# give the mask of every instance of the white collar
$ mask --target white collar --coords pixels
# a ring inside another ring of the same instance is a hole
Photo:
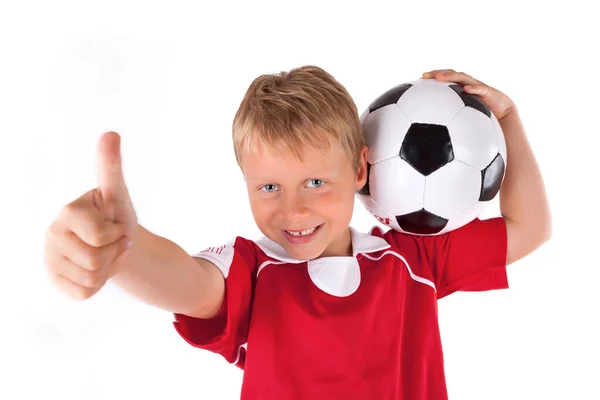
[[[356,257],[358,254],[375,252],[392,247],[382,238],[368,234],[362,233],[350,226],[351,237],[353,253],[353,257]],[[275,259],[289,263],[301,263],[309,260],[300,260],[292,258],[282,246],[265,236],[264,236],[254,242],[264,251],[264,253],[268,256]]]

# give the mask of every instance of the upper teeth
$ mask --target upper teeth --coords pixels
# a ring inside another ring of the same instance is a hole
[[[290,235],[297,236],[303,236],[308,235],[314,232],[317,228],[318,227],[314,227],[301,231],[287,231]]]

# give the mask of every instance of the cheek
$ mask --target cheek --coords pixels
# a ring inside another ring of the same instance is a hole
[[[269,202],[264,199],[260,199],[256,197],[250,196],[250,205],[253,216],[258,225],[264,224],[273,216],[274,212],[273,208],[273,204]]]
[[[354,192],[345,190],[343,191],[333,191],[324,196],[319,199],[319,209],[323,213],[325,213],[333,218],[339,219],[343,217],[345,219],[352,214],[354,202]]]

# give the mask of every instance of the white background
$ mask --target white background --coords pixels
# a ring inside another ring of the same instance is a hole
[[[398,83],[418,78],[425,71],[442,67],[464,71],[507,93],[516,102],[544,175],[554,215],[554,237],[529,257],[508,267],[510,290],[480,293],[458,293],[440,301],[439,310],[450,399],[600,399],[597,381],[599,375],[598,248],[598,122],[598,43],[600,35],[594,11],[582,1],[543,3],[458,1],[446,2],[411,2],[240,1],[137,3],[122,1],[82,2],[2,2],[0,6],[0,185],[1,236],[0,321],[0,399],[150,399],[167,398],[238,399],[242,373],[219,356],[190,347],[173,329],[171,314],[136,301],[110,284],[90,300],[79,302],[66,299],[47,279],[43,257],[44,233],[62,207],[96,185],[96,149],[99,136],[110,129],[121,133],[125,176],[142,225],[193,253],[238,235],[254,238],[259,234],[251,216],[240,171],[235,162],[230,138],[232,118],[247,87],[256,76],[307,64],[319,64],[345,85],[362,111],[377,95]],[[376,223],[357,201],[353,225],[364,231]],[[497,202],[485,215],[498,213]]]

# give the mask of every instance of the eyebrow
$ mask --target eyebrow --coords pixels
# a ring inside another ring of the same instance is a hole
[[[319,177],[326,177],[335,178],[340,174],[323,171],[313,171],[309,174],[306,174],[302,180],[315,179],[319,179]],[[274,182],[278,180],[274,177],[266,176],[253,176],[246,178],[246,181],[255,181]]]

